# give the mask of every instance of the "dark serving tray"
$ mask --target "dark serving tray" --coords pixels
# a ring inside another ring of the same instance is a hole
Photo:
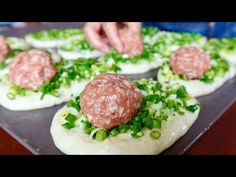
[[[61,108],[64,104],[63,104],[49,108],[31,111],[10,111],[0,106],[0,126],[11,135],[15,138],[28,149],[34,154],[63,154],[55,146],[53,142],[52,138],[50,134],[50,127],[52,119],[57,110]],[[200,114],[198,119],[186,134],[182,137],[172,146],[161,154],[166,155],[183,154],[206,132],[220,117],[229,107],[233,103],[236,101],[236,79],[233,79],[226,84],[221,88],[212,94],[198,98],[202,106]],[[26,33],[38,31],[42,29],[57,28],[82,27],[83,23],[59,23],[53,24],[49,23],[40,26],[20,29],[12,29],[1,34],[9,36],[23,37]],[[134,78],[151,76],[154,71],[149,72],[151,73],[133,77]]]

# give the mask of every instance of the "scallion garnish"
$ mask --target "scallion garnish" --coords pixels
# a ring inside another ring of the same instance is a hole
[[[64,123],[62,126],[66,129],[70,129],[75,128],[75,125],[73,125],[68,122]]]
[[[193,113],[197,110],[199,109],[200,105],[198,104],[193,104],[195,105],[190,105],[186,107],[186,111],[187,110]]]
[[[95,138],[96,140],[102,142],[100,141],[104,141],[108,136],[106,130],[102,130],[104,129],[97,131]]]
[[[150,136],[152,138],[156,140],[160,138],[159,137],[161,136],[161,133],[159,131],[155,130],[153,131],[151,131]]]
[[[118,128],[114,128],[110,131],[110,135],[113,136],[117,136],[120,132]]]
[[[71,113],[69,112],[67,112],[63,114],[62,117],[62,118],[66,120],[67,122],[62,125],[63,127],[67,129],[71,129],[76,127],[75,123],[77,119],[77,117]]]

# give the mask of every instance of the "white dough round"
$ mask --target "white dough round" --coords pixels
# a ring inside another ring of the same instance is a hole
[[[236,76],[236,69],[234,66],[230,65],[230,69],[229,70],[224,76],[225,77],[216,77],[213,83],[209,84],[203,82],[199,80],[187,80],[189,81],[179,79],[175,80],[170,80],[170,84],[174,83],[178,83],[181,85],[185,86],[187,91],[191,96],[196,97],[206,95],[211,93],[215,91],[226,83],[226,82]],[[161,72],[161,70],[159,70],[158,75],[158,81],[162,83],[167,82],[168,82],[168,79],[163,76]]]
[[[221,57],[225,59],[231,63],[235,65],[236,65],[236,49],[235,51],[230,53],[225,51],[226,50],[221,50],[223,51],[219,51],[221,52],[219,53]]]
[[[130,63],[129,62],[125,63],[119,63],[118,66],[121,70],[116,73],[121,74],[142,74],[152,70],[152,69],[156,69],[160,67],[163,63],[164,61],[161,57],[157,56],[156,56],[154,60],[150,62],[146,60],[146,61],[144,60],[136,64]]]
[[[51,95],[45,95],[45,97],[41,101],[40,98],[42,93],[35,93],[35,92],[29,95],[25,96],[17,96],[15,100],[12,100],[7,97],[8,90],[10,86],[10,84],[8,84],[0,82],[0,105],[10,110],[17,111],[21,111],[32,110],[50,107],[56,105],[66,102],[70,100],[72,95],[74,96],[78,96],[83,90],[88,81],[84,80],[82,81],[73,81],[71,84],[70,88],[61,88],[57,91],[60,95],[60,97],[56,97]]]
[[[144,130],[144,136],[137,138],[133,138],[129,133],[121,134],[115,137],[110,137],[101,142],[94,140],[90,139],[89,135],[87,135],[83,132],[83,128],[79,127],[68,130],[63,127],[64,120],[60,117],[63,112],[68,111],[78,116],[79,116],[78,112],[73,108],[68,108],[65,106],[56,113],[53,119],[50,131],[55,144],[63,153],[71,155],[88,154],[105,155],[120,154],[158,154],[160,153],[172,145],[176,141],[185,134],[196,120],[198,116],[200,110],[198,110],[194,113],[192,113],[185,111],[185,115],[182,116],[178,115],[170,118],[167,122],[163,123],[160,131],[162,136],[157,140],[153,140],[149,135],[151,131],[147,129]],[[193,98],[189,103],[195,104],[197,101]]]
[[[29,35],[25,37],[26,42],[32,46],[36,48],[42,49],[45,48],[55,48],[60,46],[67,42],[68,40],[79,39],[83,37],[79,36],[73,36],[65,40],[44,40],[46,41],[36,39],[34,38],[30,35]]]
[[[103,54],[103,53],[97,50],[90,51],[86,50],[82,50],[81,52],[72,52],[60,50],[58,50],[58,53],[63,59],[68,60],[74,60],[80,58],[88,58],[86,59],[93,58],[98,58],[102,56]]]
[[[16,37],[7,37],[7,39],[6,39],[8,44],[9,44],[11,49],[19,49],[23,50],[29,48],[29,46],[24,39]]]

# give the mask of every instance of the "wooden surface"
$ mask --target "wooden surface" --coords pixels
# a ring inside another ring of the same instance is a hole
[[[230,108],[207,132],[195,145],[193,145],[187,153],[189,155],[207,155],[236,154],[236,103],[234,103]],[[0,129],[0,153],[1,155],[5,154],[16,155],[30,155],[31,153],[20,144],[13,138],[4,131],[5,130]]]

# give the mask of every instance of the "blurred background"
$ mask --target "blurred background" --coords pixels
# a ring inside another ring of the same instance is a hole
[[[224,37],[236,37],[236,22],[143,22],[143,26],[152,26],[157,27],[161,30],[183,32],[194,32],[199,33],[208,37],[219,37],[217,38]],[[22,28],[32,26],[36,26],[42,24],[48,24],[59,23],[57,22],[0,22],[0,32],[3,31],[7,30],[11,28]],[[59,22],[62,23],[64,22]]]

